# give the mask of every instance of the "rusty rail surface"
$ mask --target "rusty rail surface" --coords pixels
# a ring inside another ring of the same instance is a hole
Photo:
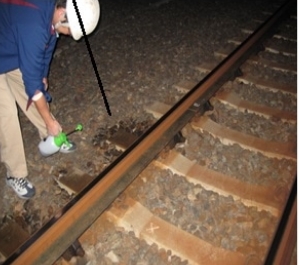
[[[103,212],[114,200],[134,179],[169,141],[193,116],[195,112],[201,111],[203,106],[227,80],[231,78],[239,67],[257,48],[262,41],[270,34],[269,32],[273,29],[292,7],[295,1],[288,1],[256,31],[227,58],[189,92],[175,105],[151,128],[115,161],[96,178],[79,194],[54,217],[39,231],[34,235],[13,254],[4,264],[14,264],[18,265],[31,264],[53,264],[63,253]],[[291,214],[293,218],[297,216]],[[290,231],[290,227],[285,230]]]

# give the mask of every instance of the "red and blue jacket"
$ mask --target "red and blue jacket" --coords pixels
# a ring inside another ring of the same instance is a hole
[[[50,64],[57,39],[56,33],[52,25],[52,21],[55,8],[55,0],[0,0],[0,75],[16,69],[20,69],[24,83],[29,102],[37,90],[41,91],[45,96],[49,102],[51,98],[45,88],[42,79],[48,76]]]

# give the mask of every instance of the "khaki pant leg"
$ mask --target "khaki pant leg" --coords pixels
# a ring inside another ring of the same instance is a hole
[[[15,177],[26,177],[28,174],[23,142],[18,115],[18,112],[15,99],[7,79],[7,74],[0,74],[0,147],[1,161],[5,164],[8,174]]]
[[[21,73],[19,70],[15,70],[8,73],[7,76],[8,82],[11,88],[11,90],[19,106],[31,122],[37,129],[39,133],[40,138],[42,139],[46,137],[47,137],[47,130],[44,121],[36,108],[34,103],[32,103],[28,109],[29,110],[26,110],[28,99],[28,97],[25,91]]]

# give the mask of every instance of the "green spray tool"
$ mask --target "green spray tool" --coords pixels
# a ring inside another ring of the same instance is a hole
[[[76,128],[70,132],[69,132],[65,135],[68,136],[73,133],[78,131],[82,131],[83,130],[83,126],[80,122],[79,124],[77,124]]]

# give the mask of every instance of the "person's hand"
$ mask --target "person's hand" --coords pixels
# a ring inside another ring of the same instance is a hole
[[[60,125],[57,120],[53,119],[52,121],[48,122],[48,124],[46,124],[48,135],[55,136],[57,136],[62,130],[61,126]]]

